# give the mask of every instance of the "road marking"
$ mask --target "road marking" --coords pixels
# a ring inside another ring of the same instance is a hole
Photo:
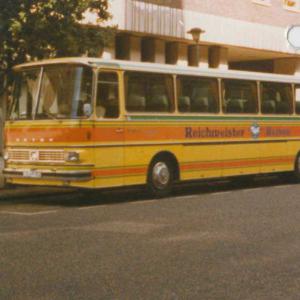
[[[13,215],[28,216],[41,215],[55,213],[58,211],[56,210],[49,210],[49,211],[33,212],[23,212],[7,211],[0,211],[1,214],[8,214]]]
[[[210,195],[214,196],[217,195],[224,195],[229,194],[235,191],[226,191],[224,192],[219,192],[211,193]]]
[[[142,200],[138,200],[127,202],[130,204],[139,204],[154,203],[158,203],[158,199],[152,199],[148,200],[140,199]],[[165,198],[162,200],[166,200],[170,198]]]
[[[90,205],[92,206],[87,206],[76,208],[79,210],[86,210],[101,206],[102,207],[106,205],[97,205],[99,206],[95,205]]]
[[[292,187],[292,185],[278,185],[280,186],[276,186],[273,188],[282,189],[280,188],[285,188]]]
[[[200,198],[198,197],[202,195],[200,194],[195,194],[197,195],[183,196],[179,196],[174,198],[188,199],[191,199]]]
[[[242,192],[253,192],[258,191],[264,189],[260,187],[258,188],[251,188],[242,190]]]
[[[293,187],[298,186],[294,184],[288,184],[288,185],[284,186],[288,188],[293,188]],[[298,185],[299,186],[299,185]]]

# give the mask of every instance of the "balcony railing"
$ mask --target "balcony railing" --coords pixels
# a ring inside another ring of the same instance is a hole
[[[181,38],[185,37],[185,29],[183,11],[180,9],[173,8],[165,6],[133,0],[126,0],[125,23],[125,30],[140,32],[146,32],[152,34],[166,36],[171,36]]]

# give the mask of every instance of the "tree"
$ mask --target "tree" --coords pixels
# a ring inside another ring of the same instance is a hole
[[[108,0],[4,0],[0,0],[0,96],[4,88],[10,85],[12,78],[11,70],[12,66],[26,61],[51,57],[76,56],[86,53],[93,56],[99,53],[101,47],[109,42],[114,30],[113,28],[94,28],[90,26],[83,26],[81,23],[84,17],[84,12],[89,11],[96,13],[98,18],[97,23],[99,24],[110,17],[108,10]]]

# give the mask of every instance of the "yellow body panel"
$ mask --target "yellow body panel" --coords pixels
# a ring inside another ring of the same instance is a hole
[[[220,145],[213,145],[213,151],[212,149],[212,145],[203,145],[199,144],[187,144],[183,146],[182,153],[182,162],[186,164],[191,164],[194,162],[204,162],[209,161],[216,162],[220,160],[221,151],[223,147]],[[205,178],[213,178],[221,176],[221,168],[212,165],[209,169],[204,167],[202,168],[193,169],[193,168],[185,170],[181,175],[181,178],[184,180],[198,179]]]
[[[161,152],[171,153],[178,160],[181,180],[188,180],[274,172],[291,171],[294,167],[294,161],[300,148],[300,142],[295,136],[270,138],[266,136],[256,137],[251,136],[250,130],[252,122],[217,122],[217,117],[208,122],[198,121],[177,123],[173,121],[164,120],[160,122],[154,121],[123,121],[109,122],[91,121],[83,123],[69,122],[63,124],[53,121],[34,123],[35,132],[28,122],[16,122],[8,123],[6,131],[7,141],[6,151],[17,149],[47,149],[79,152],[80,156],[80,163],[51,163],[31,162],[24,163],[7,161],[6,168],[15,170],[22,169],[45,170],[52,170],[53,172],[90,170],[92,175],[90,179],[77,181],[67,180],[10,177],[7,182],[20,184],[70,186],[88,188],[99,188],[141,184],[146,183],[149,164],[155,155]],[[215,130],[221,134],[233,128],[240,131],[243,127],[243,137],[226,137],[196,136],[200,134],[208,135]],[[269,121],[265,124],[262,120],[260,124],[261,128],[273,126]],[[277,122],[274,126],[291,126],[284,122]],[[194,130],[195,137],[190,138],[190,127]],[[43,134],[45,140],[42,142],[38,141]],[[294,128],[298,126],[297,122],[293,124]],[[76,135],[77,129],[81,134]],[[48,136],[52,142],[47,141]]]
[[[237,165],[239,161],[245,161],[256,158],[260,157],[260,153],[259,149],[258,144],[230,144],[221,147],[220,152],[220,159],[224,161],[233,161],[237,162],[231,166],[224,167],[221,173],[222,176],[229,176],[249,174],[256,174],[260,172],[260,165],[246,165],[241,168]]]

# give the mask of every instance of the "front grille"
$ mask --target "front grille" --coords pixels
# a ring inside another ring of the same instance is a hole
[[[30,153],[28,150],[13,150],[8,152],[8,156],[9,160],[18,161],[29,161],[30,155],[29,157]]]
[[[39,160],[42,161],[64,161],[65,159],[64,151],[56,151],[46,150],[42,150],[40,151],[39,152]]]
[[[8,157],[9,161],[18,162],[64,162],[65,160],[65,154],[63,150],[9,150],[8,153]]]

